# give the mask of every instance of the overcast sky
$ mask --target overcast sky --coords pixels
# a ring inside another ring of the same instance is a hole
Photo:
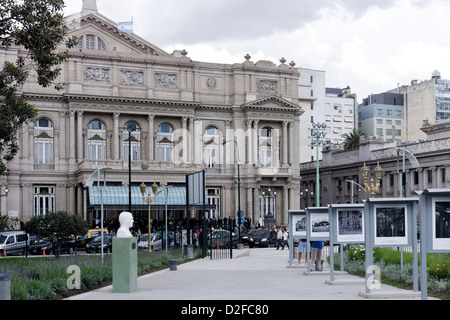
[[[443,79],[450,79],[450,0],[381,0],[375,1],[359,0],[227,0],[97,0],[99,13],[114,21],[134,20],[134,33],[171,54],[174,49],[185,49],[192,60],[223,63],[242,63],[246,53],[252,55],[251,61],[270,60],[278,65],[281,57],[294,62],[299,67],[326,71],[326,87],[342,87],[350,86],[360,102],[371,93],[378,93],[410,83],[412,79],[421,81],[430,79],[434,70],[440,71]],[[82,0],[66,0],[66,15],[81,11]]]

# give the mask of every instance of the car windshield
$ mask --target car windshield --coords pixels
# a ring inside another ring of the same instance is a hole
[[[257,230],[259,231],[254,231],[252,234],[252,236],[269,236],[270,232],[269,230]]]
[[[4,244],[7,238],[7,237],[8,236],[0,235],[0,244]]]
[[[110,236],[108,235],[103,235],[103,241],[105,241],[109,240]],[[94,237],[93,242],[97,241],[101,241],[101,236],[99,236],[95,238]]]
[[[227,237],[229,234],[229,232],[227,231],[216,231],[218,232],[213,232],[212,237],[214,239],[218,239]]]
[[[148,234],[144,234],[140,236],[140,241],[148,241]]]

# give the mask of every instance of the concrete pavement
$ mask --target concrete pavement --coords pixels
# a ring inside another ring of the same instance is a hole
[[[175,271],[168,268],[138,278],[138,290],[132,293],[113,293],[112,285],[68,298],[67,300],[229,300],[330,300],[411,299],[420,300],[420,292],[400,289],[382,284],[381,289],[372,291],[370,296],[363,296],[366,289],[364,279],[344,273],[336,272],[334,282],[330,282],[329,266],[325,263],[323,272],[306,272],[306,265],[298,265],[296,261],[291,265],[288,264],[289,256],[289,250],[276,250],[272,248],[245,248],[241,250],[233,250],[234,259],[211,260],[210,258],[200,259],[179,265]]]

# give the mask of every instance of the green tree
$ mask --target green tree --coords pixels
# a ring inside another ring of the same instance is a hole
[[[0,46],[8,48],[15,48],[19,49],[16,61],[5,61],[0,68],[0,155],[0,174],[4,173],[7,169],[5,164],[14,158],[19,149],[17,138],[18,131],[21,126],[35,118],[37,111],[18,93],[28,77],[31,69],[35,71],[38,84],[44,87],[49,87],[61,72],[60,64],[68,59],[68,49],[62,50],[58,48],[64,41],[67,48],[74,47],[76,37],[68,37],[63,28],[63,16],[64,0],[0,0]],[[56,89],[61,89],[64,84],[54,84]]]
[[[353,130],[349,133],[341,134],[344,139],[344,149],[346,150],[350,150],[359,148],[359,145],[361,137],[366,136],[368,135],[359,131],[355,128],[353,128]]]
[[[24,228],[27,233],[37,235],[38,237],[47,238],[52,242],[53,248],[58,248],[54,251],[56,256],[59,257],[60,249],[63,238],[79,235],[83,235],[87,233],[88,229],[88,222],[80,217],[79,215],[74,214],[70,214],[64,211],[60,211],[56,212],[52,212],[42,216],[35,216],[25,223]],[[56,243],[53,242],[55,238]]]

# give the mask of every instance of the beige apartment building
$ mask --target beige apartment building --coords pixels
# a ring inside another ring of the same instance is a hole
[[[274,216],[278,224],[287,224],[287,210],[300,208],[300,117],[303,111],[299,104],[298,91],[299,72],[294,63],[286,64],[283,59],[279,65],[269,61],[252,62],[250,54],[243,57],[243,62],[227,64],[192,61],[184,49],[168,53],[135,34],[131,35],[118,31],[117,23],[99,14],[95,0],[84,0],[81,13],[66,17],[68,34],[78,36],[78,47],[70,49],[70,58],[63,66],[60,80],[66,84],[63,92],[39,87],[32,76],[20,93],[38,109],[37,121],[26,124],[20,132],[20,152],[8,166],[9,174],[0,178],[1,195],[8,189],[7,197],[0,197],[1,213],[27,220],[34,216],[60,210],[76,213],[88,219],[98,217],[100,210],[97,182],[92,186],[86,186],[87,179],[97,170],[104,167],[110,168],[101,179],[106,217],[115,216],[128,209],[129,173],[131,167],[132,212],[136,214],[147,214],[148,207],[141,197],[139,186],[143,181],[149,189],[153,182],[170,185],[168,202],[169,216],[185,216],[185,189],[186,175],[205,170],[208,208],[206,215],[210,217],[235,217],[239,199],[243,215],[252,219],[252,224],[270,214]],[[14,61],[18,55],[27,55],[23,48],[0,48],[0,63],[6,60]],[[164,199],[152,204],[152,217],[161,218]],[[189,207],[189,216],[197,219],[202,212]],[[238,185],[238,167],[241,181]]]

